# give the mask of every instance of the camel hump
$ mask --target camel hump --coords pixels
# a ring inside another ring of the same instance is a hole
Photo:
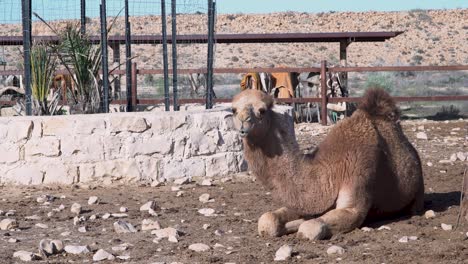
[[[400,114],[399,110],[395,102],[391,96],[384,90],[380,88],[369,88],[365,93],[362,101],[358,108],[368,113],[372,117],[380,117],[387,118],[393,121],[399,120]]]

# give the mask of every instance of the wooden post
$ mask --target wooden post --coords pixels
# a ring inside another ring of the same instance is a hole
[[[321,73],[320,71],[321,77],[321,119],[322,125],[327,125],[327,105],[328,101],[327,94],[327,78],[326,74],[327,70],[327,63],[324,59],[321,63]]]
[[[132,79],[132,99],[131,97],[132,103],[132,109],[135,110],[137,105],[137,69],[137,65],[136,63],[132,63],[132,75],[131,73]]]
[[[120,44],[118,43],[116,43],[111,45],[111,48],[113,52],[113,61],[114,65],[112,67],[113,70],[115,67],[115,65],[119,65],[117,69],[120,70],[121,67],[120,66],[121,62],[120,57]],[[121,76],[119,73],[118,78],[117,77],[114,81],[114,99],[120,99],[121,91]]]
[[[346,67],[347,65],[347,48],[349,44],[350,43],[346,40],[341,40],[340,43],[340,66],[342,67]],[[348,74],[349,73],[346,72],[342,73],[342,83],[341,83],[347,90],[348,84]]]

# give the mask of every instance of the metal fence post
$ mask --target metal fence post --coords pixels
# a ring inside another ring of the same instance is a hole
[[[101,10],[101,43],[102,61],[103,83],[103,89],[104,95],[103,110],[104,114],[109,112],[109,91],[108,68],[108,59],[107,36],[107,32],[106,9],[106,0],[102,0],[100,8]]]
[[[81,0],[81,18],[80,31],[82,36],[84,36],[86,33],[86,0]]]
[[[214,8],[215,10],[215,4],[214,0],[208,0],[208,45],[207,64],[206,97],[206,109],[211,109],[213,106],[213,64],[214,42],[214,26],[215,18],[214,20],[215,13]]]
[[[177,11],[176,0],[172,0],[171,3],[171,7],[172,29],[172,58],[173,80],[173,107],[174,111],[178,111],[179,110],[178,99],[178,89],[177,85],[178,81],[177,64],[177,36],[176,38],[177,32],[177,22],[176,24]]]
[[[131,70],[131,92],[133,96],[131,97],[131,101],[132,109],[135,110],[136,110],[137,105],[138,101],[137,94],[138,96],[137,89],[137,76],[138,72],[137,65],[136,63],[132,63]]]
[[[31,11],[32,7],[32,0],[22,0],[22,15],[23,39],[24,61],[24,68],[25,90],[26,96],[25,100],[26,106],[26,115],[32,115],[32,106],[31,85],[31,65],[30,61],[31,57],[30,58],[31,44],[31,32],[32,24],[31,26],[32,15]]]
[[[322,125],[327,125],[327,105],[328,101],[327,92],[327,74],[326,76],[327,69],[327,62],[328,61],[324,60],[321,63],[321,73],[320,71],[321,77],[321,119]]]
[[[166,15],[165,0],[161,0],[161,8],[162,26],[162,30],[163,60],[164,82],[164,95],[165,111],[170,111],[169,87],[169,83],[168,62],[167,38],[167,32]]]
[[[125,0],[125,36],[126,58],[126,82],[127,104],[127,111],[130,112],[134,111],[132,97],[137,95],[135,94],[132,95],[132,84],[133,82],[132,77],[132,73],[131,50],[131,26],[129,20],[129,7],[128,0]]]

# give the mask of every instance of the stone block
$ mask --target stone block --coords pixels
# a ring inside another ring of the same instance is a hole
[[[29,120],[19,120],[14,122],[10,122],[8,126],[8,139],[14,142],[17,142],[22,140],[27,139],[30,137],[33,127],[33,122]]]
[[[69,185],[74,183],[78,181],[77,167],[72,165],[66,165],[59,162],[52,163],[46,164],[43,168],[45,172],[43,184],[62,184]]]
[[[93,135],[89,136],[74,136],[62,141],[61,144],[62,157],[64,157],[64,159],[74,163],[88,162],[99,161],[104,159],[104,149],[101,136],[96,136]]]
[[[20,150],[18,145],[12,143],[2,142],[0,145],[0,163],[11,163],[19,161],[20,157]]]
[[[94,172],[94,178],[99,181],[106,181],[110,180],[112,182],[116,181],[121,180],[125,182],[135,182],[141,178],[140,172],[136,162],[133,158],[132,160],[113,160],[95,163]]]
[[[42,135],[45,136],[56,136],[61,137],[67,135],[72,135],[73,128],[75,124],[75,119],[72,117],[53,116],[43,120],[42,127]]]
[[[75,125],[73,129],[73,132],[71,131],[74,135],[81,135],[79,134],[85,135],[89,135],[93,134],[104,135],[106,131],[106,127],[104,119],[100,118],[99,119],[86,117],[87,116],[80,116],[80,118],[76,120]]]
[[[157,159],[152,157],[142,156],[137,156],[135,159],[136,161],[139,172],[140,172],[141,180],[148,181],[153,181],[159,179],[159,166],[160,160]]]
[[[172,132],[178,129],[184,128],[184,127],[188,126],[190,117],[185,113],[181,112],[171,113],[166,113],[166,112],[161,114],[155,115],[150,119],[151,125],[151,130],[158,134],[162,134],[168,132]]]
[[[166,179],[174,179],[186,177],[202,177],[206,175],[205,167],[205,163],[203,159],[199,158],[183,159],[176,159],[166,158],[162,164],[162,168],[159,169],[162,173],[162,177]]]
[[[228,153],[221,153],[213,155],[207,157],[205,161],[206,165],[206,177],[221,176],[225,176],[234,173],[239,172],[238,167],[238,162],[236,154],[230,152]]]
[[[192,129],[189,133],[190,133],[189,142],[186,146],[185,153],[190,156],[209,155],[215,153],[220,143],[220,131],[216,129],[204,133],[196,129]]]
[[[37,164],[29,164],[27,165],[22,165],[11,170],[7,172],[5,179],[6,183],[11,183],[23,185],[38,185],[42,183],[44,174],[43,169]]]
[[[28,141],[25,145],[25,151],[26,157],[37,156],[39,156],[56,157],[60,155],[60,142],[57,138],[49,136],[47,137],[39,138],[35,138]]]
[[[148,140],[144,140],[140,139],[140,140],[136,142],[126,146],[129,154],[133,157],[139,155],[150,155],[157,154],[166,155],[172,153],[173,147],[173,140],[167,135],[162,136],[155,136]]]
[[[140,133],[145,131],[150,127],[147,122],[145,118],[141,117],[129,116],[123,116],[119,114],[115,114],[110,117],[110,128],[112,133],[117,133],[121,132],[126,131],[137,133]]]

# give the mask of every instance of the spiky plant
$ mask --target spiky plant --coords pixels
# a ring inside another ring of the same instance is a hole
[[[75,85],[74,89],[69,91],[69,95],[74,105],[73,107],[80,112],[87,113],[94,113],[99,112],[102,99],[102,84],[101,86],[99,71],[101,67],[101,45],[92,45],[88,37],[81,35],[79,28],[69,23],[60,35],[61,42],[57,47],[57,51],[58,57],[71,76]]]
[[[30,54],[31,64],[31,85],[34,113],[38,115],[52,115],[56,114],[58,104],[59,98],[58,93],[52,94],[52,99],[48,100],[50,89],[52,82],[54,73],[57,67],[57,60],[51,53],[50,49],[44,43],[37,43],[32,46]]]

